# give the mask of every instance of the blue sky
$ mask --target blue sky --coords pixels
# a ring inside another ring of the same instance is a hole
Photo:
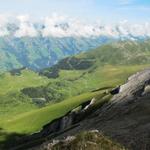
[[[113,22],[117,22],[123,20],[127,20],[131,22],[150,22],[150,0],[0,0],[0,13],[10,13],[27,14],[35,16],[38,18],[50,15],[53,13],[61,14],[70,16],[91,21],[99,21],[112,23]]]

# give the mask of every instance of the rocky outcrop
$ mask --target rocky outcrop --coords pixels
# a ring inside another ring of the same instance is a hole
[[[80,106],[82,108],[78,109],[78,107],[69,112],[64,116],[55,120],[54,120],[50,123],[49,123],[43,127],[42,131],[41,131],[38,133],[41,137],[46,136],[52,134],[56,132],[60,132],[68,128],[84,119],[86,117],[87,117],[90,112],[88,112],[92,109],[91,108],[96,101],[96,100],[94,97],[92,100],[85,102]],[[34,137],[34,134],[33,135]]]
[[[43,144],[39,147],[38,147],[38,150],[124,150],[126,149],[115,142],[104,136],[97,130],[90,130],[92,131],[83,132],[74,136],[69,136],[66,138],[62,140],[54,140],[50,143],[48,142]],[[33,148],[32,150],[36,150],[37,148]]]
[[[118,100],[116,101],[123,99],[121,100],[125,100],[122,98],[125,96],[129,98],[130,97],[134,98],[134,99],[139,97],[142,96],[143,93],[145,89],[149,84],[150,86],[150,69],[148,69],[141,72],[136,73],[138,74],[133,75],[130,77],[128,79],[127,83],[121,86],[119,92],[119,94],[115,96],[114,96],[113,100]]]
[[[139,72],[128,79],[127,83],[121,86],[120,87],[119,92],[114,95],[111,101],[106,104],[102,107],[101,107],[95,112],[94,112],[80,123],[80,125],[70,130],[63,133],[56,137],[54,138],[60,138],[71,135],[75,135],[78,131],[79,132],[91,129],[96,129],[100,131],[105,135],[120,143],[122,145],[129,149],[134,150],[149,150],[150,148],[150,89],[149,91],[150,83],[150,69],[146,69],[146,70]]]
[[[39,132],[41,133],[39,133],[41,137],[49,135],[53,133],[62,131],[67,128],[74,124],[74,123],[76,120],[77,114],[74,112],[70,112],[63,117],[59,118],[48,124],[43,127],[42,131]]]

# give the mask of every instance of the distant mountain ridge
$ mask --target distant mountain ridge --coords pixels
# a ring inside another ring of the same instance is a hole
[[[42,22],[32,22],[31,19],[26,16],[19,16],[12,19],[12,17],[8,18],[4,16],[5,21],[0,27],[0,71],[5,71],[23,67],[26,67],[34,70],[38,70],[49,67],[57,63],[61,59],[65,57],[69,56],[92,49],[94,49],[100,46],[109,42],[112,42],[120,40],[141,41],[150,38],[149,29],[149,24],[141,25],[131,25],[126,22],[121,23],[113,26],[98,24],[88,24],[62,17],[60,18],[57,16],[48,17]]]
[[[62,70],[85,70],[87,69],[96,70],[98,67],[106,65],[127,65],[125,66],[134,65],[140,65],[149,64],[150,62],[150,40],[138,41],[133,41],[128,40],[124,41],[120,41],[107,44],[101,46],[93,50],[83,53],[73,56],[68,57],[61,60],[55,65],[49,68],[44,69],[40,71],[40,74],[42,74],[50,78],[57,78],[59,75],[59,71]]]
[[[23,37],[19,38],[8,36],[4,37],[0,37],[0,55],[1,53],[0,60],[0,71],[4,71],[11,70],[16,68],[27,67],[34,70],[38,70],[44,68],[49,67],[56,63],[59,60],[67,56],[73,55],[75,54],[95,48],[112,40],[105,37],[86,38],[82,37],[66,37],[62,38],[52,37],[40,37],[42,36],[34,37]]]

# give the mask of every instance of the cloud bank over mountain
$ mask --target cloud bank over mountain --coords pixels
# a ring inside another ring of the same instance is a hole
[[[85,22],[65,16],[54,14],[50,16],[44,18],[37,21],[33,21],[33,18],[28,15],[21,15],[17,16],[13,15],[8,15],[1,14],[0,17],[0,36],[10,36],[10,35],[18,38],[23,37],[33,37],[40,36],[47,37],[49,36],[61,38],[64,37],[80,37],[105,36],[115,38],[129,38],[131,39],[135,37],[147,38],[150,37],[150,23],[148,22],[141,24],[135,24],[131,23],[126,20],[120,22],[112,25],[111,24],[95,23],[89,23]]]

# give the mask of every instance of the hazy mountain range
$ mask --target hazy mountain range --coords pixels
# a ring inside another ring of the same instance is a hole
[[[32,69],[37,70],[51,66],[64,57],[72,55],[98,47],[105,43],[114,41],[119,40],[141,40],[149,38],[150,34],[149,27],[150,25],[147,23],[142,25],[134,24],[130,24],[126,21],[121,22],[116,25],[103,25],[100,23],[93,24],[89,24],[85,23],[65,17],[54,15],[50,17],[47,17],[43,20],[38,22],[34,21],[28,16],[19,16],[15,17],[9,16],[2,16],[1,14],[0,19],[1,19],[0,24],[0,71],[4,71],[22,67],[27,67]]]
[[[43,68],[50,66],[54,64],[60,59],[66,56],[72,55],[84,51],[97,47],[102,44],[107,42],[109,39],[104,37],[98,38],[92,38],[72,37],[57,38],[55,37],[46,37],[44,38],[40,36],[38,37],[24,37],[20,38],[8,37],[1,37],[0,40],[0,55],[1,53],[0,60],[0,66],[1,70],[10,70],[14,68],[19,68],[24,66],[35,70]]]

